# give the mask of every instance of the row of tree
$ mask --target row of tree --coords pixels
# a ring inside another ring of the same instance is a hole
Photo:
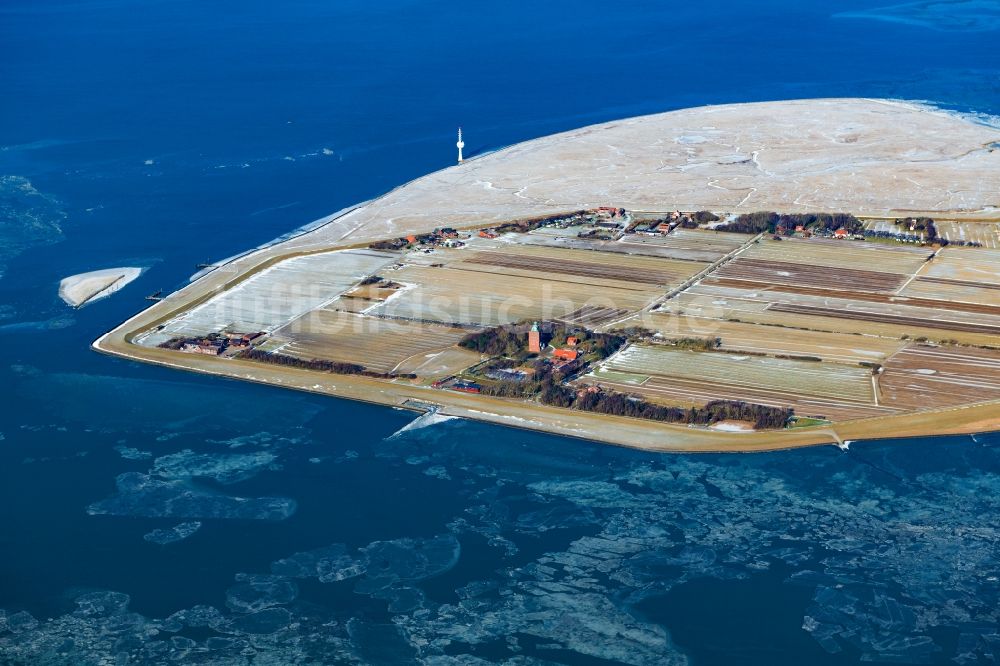
[[[851,214],[834,213],[781,214],[771,211],[762,211],[742,214],[724,226],[718,227],[720,231],[743,233],[783,233],[789,236],[799,226],[818,232],[833,232],[842,227],[852,234],[863,232],[863,223]]]
[[[596,392],[584,391],[578,394],[564,386],[539,397],[545,403],[591,412],[647,419],[664,422],[703,425],[729,420],[753,423],[756,429],[779,429],[784,427],[793,414],[793,409],[781,408],[738,401],[721,400],[709,402],[703,407],[682,408],[656,404],[635,396],[613,391],[602,390]]]

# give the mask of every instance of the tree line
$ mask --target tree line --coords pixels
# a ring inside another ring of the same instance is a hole
[[[712,401],[701,407],[682,408],[657,404],[629,394],[606,390],[592,391],[582,390],[578,392],[566,386],[550,386],[539,394],[540,401],[546,404],[611,415],[624,416],[670,423],[679,423],[697,425],[708,425],[721,421],[729,420],[751,422],[756,429],[782,429],[794,413],[791,408],[782,408],[737,401],[724,400]]]
[[[740,233],[783,233],[789,235],[799,226],[815,231],[832,232],[844,227],[851,234],[862,233],[864,224],[852,214],[835,213],[779,214],[771,210],[740,214],[735,220],[721,227],[717,230]]]

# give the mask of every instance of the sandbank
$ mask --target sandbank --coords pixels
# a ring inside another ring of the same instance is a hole
[[[61,280],[59,287],[59,296],[69,305],[73,307],[80,307],[95,300],[109,296],[139,277],[144,269],[136,267],[123,267],[117,268],[103,269],[70,276]]]

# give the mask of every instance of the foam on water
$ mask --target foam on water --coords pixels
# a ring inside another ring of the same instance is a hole
[[[438,413],[437,410],[431,410],[421,415],[386,438],[388,440],[394,440],[406,433],[428,427],[443,423],[459,418],[454,416],[446,415]]]

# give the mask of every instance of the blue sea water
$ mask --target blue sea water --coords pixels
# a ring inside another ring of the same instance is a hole
[[[455,126],[463,125],[470,154],[597,121],[703,104],[821,96],[877,96],[927,100],[965,113],[1000,114],[998,2],[841,3],[765,1],[476,3],[391,1],[4,0],[0,6],[0,343],[0,664],[180,663],[695,664],[997,663],[1000,644],[1000,435],[879,442],[747,456],[656,455],[455,420],[395,434],[413,414],[123,362],[90,352],[89,342],[145,305],[144,294],[183,285],[198,262],[225,257],[452,162]],[[60,277],[123,264],[150,269],[111,299],[71,311],[55,295]]]

